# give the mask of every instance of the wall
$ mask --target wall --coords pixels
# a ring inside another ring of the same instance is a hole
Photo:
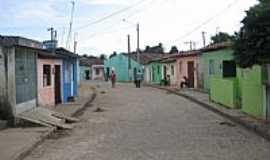
[[[92,77],[93,75],[92,79],[95,80],[104,80],[104,66],[102,65],[93,65],[92,68]],[[96,73],[96,69],[100,70],[99,71],[99,74]]]
[[[153,62],[149,64],[149,68],[151,71],[151,83],[156,84],[160,84],[160,82],[162,78],[162,65],[158,62]]]
[[[238,71],[238,75],[241,85],[241,95],[242,99],[241,100],[242,106],[242,110],[246,113],[258,118],[265,118],[265,90],[265,86],[262,84],[263,80],[263,74],[262,67],[258,65],[256,65],[251,68],[243,69],[242,69]]]
[[[55,83],[54,68],[55,65],[60,65],[61,67],[61,72],[59,73],[62,73],[62,60],[50,59],[38,59],[37,61],[38,87],[38,105],[44,106],[50,108],[52,108],[55,104]],[[51,85],[49,86],[43,86],[43,65],[51,65]],[[61,78],[62,80],[62,77]]]
[[[236,98],[237,92],[237,79],[235,78],[226,78],[226,79],[218,77],[212,76],[210,80],[211,81],[210,92],[210,99],[213,101],[221,104],[231,108],[237,108],[237,96]]]
[[[109,67],[111,72],[112,67],[113,68],[114,68],[116,75],[117,81],[124,82],[130,81],[128,71],[128,59],[125,55],[119,54],[105,61],[104,62],[104,69],[106,74],[107,67]],[[133,71],[134,67],[135,68],[142,70],[142,66],[135,61],[131,59],[131,70],[132,68],[131,80],[134,80]]]
[[[164,66],[166,66],[166,71],[167,75],[171,76],[170,77],[170,84],[173,85],[177,85],[177,80],[178,74],[176,70],[177,64],[176,66],[176,62],[172,62],[174,63],[163,63],[162,66],[162,79],[163,79],[165,78],[163,74],[164,72]],[[172,70],[172,65],[173,67],[173,73]]]
[[[188,77],[188,63],[189,61],[193,61],[194,63],[194,88],[197,88],[198,86],[198,57],[196,56],[192,56],[194,57],[182,57],[177,59],[176,67],[177,77],[177,84],[179,85],[183,79],[184,76]],[[181,63],[181,68],[180,65],[180,61]]]
[[[234,58],[233,55],[233,50],[231,49],[220,49],[222,50],[213,51],[203,52],[201,57],[200,62],[202,66],[203,72],[203,87],[205,91],[209,91],[210,89],[210,77],[211,75],[209,73],[209,62],[211,59],[214,63],[214,66],[213,71],[214,69],[214,74],[211,74],[218,77],[222,77],[222,68],[223,70],[222,62],[225,60],[231,60]]]
[[[86,81],[86,76],[85,71],[89,71],[89,78],[93,77],[92,76],[92,71],[91,67],[85,66],[80,66],[80,80],[84,81],[85,79]]]

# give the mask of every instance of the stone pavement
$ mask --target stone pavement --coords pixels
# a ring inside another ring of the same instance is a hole
[[[127,84],[117,84],[116,88],[110,88],[107,84],[100,86],[97,91],[98,95],[91,107],[87,108],[80,117],[81,121],[75,124],[75,129],[62,134],[63,136],[53,139],[47,139],[32,152],[25,160],[270,160],[270,142],[252,132],[248,131],[239,125],[192,102],[184,98],[159,89],[147,87],[137,88],[133,85]],[[105,112],[94,112],[97,106],[103,109]]]
[[[8,128],[1,131],[0,132],[0,160],[18,160],[22,159],[33,149],[41,143],[57,129],[53,127],[20,127],[18,128]],[[91,99],[92,101],[95,94],[93,89],[94,88],[89,86],[89,84],[84,84],[82,85],[81,85],[79,93],[80,97],[75,103],[65,104],[58,105],[55,109],[58,112],[64,113],[65,115],[72,116],[74,115],[81,110],[84,109],[85,106]]]
[[[196,90],[197,89],[179,89],[175,87],[168,87],[152,85],[147,85],[168,91],[175,94],[179,95],[199,104],[204,107],[213,111],[237,123],[242,125],[248,129],[269,140],[270,140],[270,122],[268,121],[257,119],[250,116],[246,114],[239,109],[234,109],[228,108],[224,106],[211,101],[208,94],[204,92]]]

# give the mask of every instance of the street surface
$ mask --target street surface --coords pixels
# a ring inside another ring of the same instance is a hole
[[[118,84],[117,88],[111,89],[107,83],[101,83],[93,82],[98,88],[98,95],[92,106],[86,109],[84,113],[80,116],[81,122],[77,123],[75,127],[72,131],[62,131],[48,139],[34,150],[25,160],[270,160],[270,142],[258,136],[206,109],[181,97],[156,89],[144,87],[139,89],[129,84]],[[98,107],[105,110],[103,112],[93,112]]]

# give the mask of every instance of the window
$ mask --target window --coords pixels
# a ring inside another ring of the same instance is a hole
[[[236,65],[234,61],[223,61],[223,76],[224,78],[229,77],[236,77]]]
[[[182,61],[180,61],[179,64],[179,73],[182,73]]]
[[[171,75],[174,75],[174,67],[175,66],[171,65]]]
[[[209,60],[209,74],[211,75],[215,74],[214,68],[215,64],[214,65],[214,60]]]
[[[51,66],[49,65],[43,65],[43,85],[44,87],[52,85],[51,84]]]
[[[100,74],[100,71],[97,67],[95,70],[95,74],[98,75]]]

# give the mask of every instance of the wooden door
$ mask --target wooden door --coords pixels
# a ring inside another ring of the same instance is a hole
[[[188,64],[188,75],[189,83],[189,87],[194,88],[194,62],[193,61],[189,61]]]
[[[61,69],[60,65],[55,65],[54,70],[55,70],[54,73],[55,89],[55,104],[57,104],[61,103]]]

